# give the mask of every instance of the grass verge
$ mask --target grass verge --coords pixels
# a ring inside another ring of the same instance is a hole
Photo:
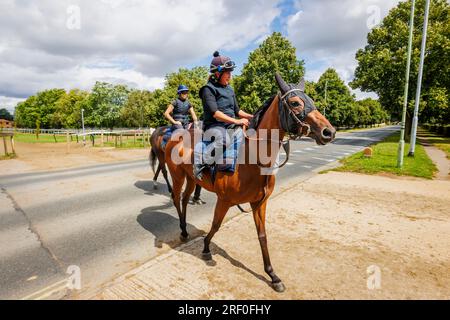
[[[55,136],[56,138],[56,143],[59,143],[66,142],[66,138],[67,139],[65,135],[58,135],[54,136],[53,134],[40,134],[38,140],[35,134],[19,133],[15,133],[14,136],[15,141],[26,143],[55,143]]]
[[[403,176],[411,176],[432,179],[433,175],[437,170],[436,166],[428,156],[423,148],[420,144],[416,144],[415,157],[408,157],[409,143],[405,143],[405,155],[402,169],[397,167],[397,157],[399,137],[399,132],[386,138],[382,141],[371,146],[373,150],[373,154],[371,158],[364,157],[363,152],[359,152],[351,156],[341,160],[342,166],[332,169],[332,171],[356,172],[360,173],[369,174],[388,173]]]

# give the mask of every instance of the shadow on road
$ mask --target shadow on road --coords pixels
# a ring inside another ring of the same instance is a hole
[[[145,194],[148,195],[153,195],[155,194],[162,195],[170,197],[170,193],[168,192],[167,185],[163,183],[156,182],[156,189],[154,188],[153,181],[151,180],[139,180],[141,181],[137,181],[134,185],[138,188],[146,192]]]
[[[158,211],[161,207],[149,207],[142,210],[142,213],[137,217],[137,221],[143,228],[151,233],[155,236],[155,247],[161,248],[163,243],[165,243],[173,249],[187,253],[205,262],[206,265],[212,267],[216,265],[215,260],[205,261],[202,259],[201,250],[197,246],[185,247],[181,249],[180,246],[183,243],[179,239],[180,231],[178,218],[164,212]],[[213,256],[217,254],[221,256],[230,262],[234,266],[244,270],[251,274],[256,278],[264,282],[271,287],[271,283],[268,279],[245,266],[244,264],[230,256],[224,249],[217,245],[212,241],[210,245],[210,249]],[[188,223],[186,227],[191,238],[195,238],[206,234],[206,232],[195,227],[195,226]],[[256,252],[253,254],[260,254],[260,252]]]

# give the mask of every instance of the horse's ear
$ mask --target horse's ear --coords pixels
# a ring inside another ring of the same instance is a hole
[[[305,88],[305,80],[303,76],[300,80],[299,85],[298,83],[298,88],[302,91],[304,92]]]
[[[278,72],[275,74],[275,78],[277,83],[283,94],[287,92],[290,88],[286,83]]]

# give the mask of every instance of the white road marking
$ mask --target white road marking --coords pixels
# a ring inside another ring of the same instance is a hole
[[[46,298],[67,288],[68,279],[64,279],[62,280],[57,282],[44,288],[29,295],[21,299],[22,300],[41,300]]]
[[[312,167],[311,166],[303,165],[301,166],[304,168],[311,169]]]
[[[336,161],[333,159],[325,159],[316,157],[312,157],[312,159],[323,161],[330,162]]]

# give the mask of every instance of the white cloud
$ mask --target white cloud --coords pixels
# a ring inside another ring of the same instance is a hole
[[[398,4],[399,0],[330,0],[314,1],[298,0],[295,6],[298,10],[290,16],[287,23],[288,37],[296,47],[299,55],[306,60],[306,78],[316,81],[325,70],[330,67],[334,68],[346,83],[350,82],[353,78],[357,62],[355,58],[356,51],[366,45],[366,37],[377,18],[381,19],[378,23],[388,14],[389,10]],[[363,93],[358,90],[353,91],[359,99],[369,96],[375,97],[374,94]]]
[[[3,96],[0,96],[0,110],[1,108],[5,108],[12,114],[14,114],[14,110],[16,105],[20,102],[21,102],[25,99],[7,97]]]
[[[43,0],[39,1],[25,0],[1,0],[0,6],[0,95],[7,97],[26,97],[40,90],[55,87],[69,89],[75,87],[87,89],[97,80],[126,83],[139,88],[161,88],[165,74],[188,64],[210,56],[215,49],[232,50],[243,48],[257,39],[269,33],[271,21],[280,13],[277,7],[278,0],[243,1],[239,0],[183,0],[157,1],[135,0]],[[67,28],[67,20],[76,18],[71,10],[68,14],[67,8],[72,5],[78,6],[80,10],[80,30]]]

